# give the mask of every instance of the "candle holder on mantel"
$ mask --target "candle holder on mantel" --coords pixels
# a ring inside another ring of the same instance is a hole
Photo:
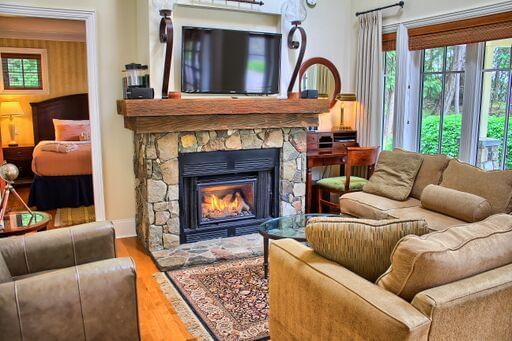
[[[304,28],[300,26],[307,16],[307,12],[303,0],[288,0],[283,4],[282,11],[285,19],[293,25],[288,34],[288,45],[289,49],[298,49],[300,48],[298,57],[287,89],[289,98],[294,98],[293,89],[304,57],[307,41],[307,37]],[[294,40],[294,35],[296,31],[299,31],[301,39],[300,41]]]

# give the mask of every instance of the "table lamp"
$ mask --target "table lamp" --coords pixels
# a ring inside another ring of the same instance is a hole
[[[22,116],[24,113],[19,102],[13,101],[8,101],[0,103],[0,117],[9,117],[9,125],[10,139],[9,146],[18,146],[17,142],[15,141],[16,137],[16,129],[14,119],[15,116]]]
[[[357,99],[355,94],[353,93],[341,93],[343,94],[338,94],[336,97],[337,100],[341,102],[340,111],[340,130],[349,130],[352,128],[344,126],[344,106],[343,102],[355,102]]]

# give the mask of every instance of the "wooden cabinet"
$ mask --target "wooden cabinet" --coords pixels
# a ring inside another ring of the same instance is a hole
[[[15,147],[3,147],[3,157],[6,162],[15,164],[19,170],[19,176],[15,183],[18,184],[30,184],[32,181],[34,174],[33,174],[31,165],[32,161],[32,155],[34,146],[17,146]]]

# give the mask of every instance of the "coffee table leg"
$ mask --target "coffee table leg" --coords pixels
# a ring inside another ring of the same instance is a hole
[[[268,262],[269,242],[269,238],[267,237],[263,237],[264,258],[264,264],[263,262],[264,270],[264,278],[267,279],[268,277]]]

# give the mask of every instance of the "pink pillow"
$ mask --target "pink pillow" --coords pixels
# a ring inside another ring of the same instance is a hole
[[[80,134],[90,135],[90,124],[89,120],[63,120],[53,119],[53,121],[55,132],[55,141],[80,141]]]

